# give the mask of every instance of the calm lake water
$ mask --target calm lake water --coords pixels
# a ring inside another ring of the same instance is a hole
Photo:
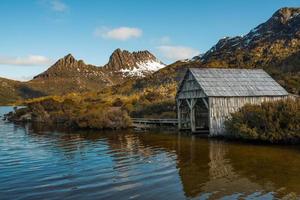
[[[17,125],[0,120],[0,200],[13,199],[116,199],[166,199],[171,200],[182,199],[297,199],[300,195],[300,149],[296,146],[277,146],[255,145],[227,142],[174,133],[155,132],[143,133],[136,133],[132,131],[120,132],[100,132],[93,131],[65,132],[46,129],[41,126]],[[12,109],[8,107],[0,107],[0,115]]]

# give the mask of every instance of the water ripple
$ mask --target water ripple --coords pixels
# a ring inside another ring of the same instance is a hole
[[[157,133],[149,134],[125,132],[85,132],[45,131],[37,130],[29,125],[23,126],[0,121],[0,200],[18,199],[22,200],[43,199],[163,199],[203,199],[240,198],[250,199],[261,198],[287,198],[299,197],[300,191],[300,159],[299,148],[288,148],[264,146],[252,146],[195,138],[173,134]],[[284,157],[286,162],[281,162]]]

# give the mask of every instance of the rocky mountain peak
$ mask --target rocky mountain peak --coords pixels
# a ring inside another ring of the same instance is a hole
[[[92,76],[90,75],[96,76],[100,73],[98,68],[94,66],[85,64],[83,60],[78,60],[73,57],[72,54],[69,54],[60,59],[54,64],[50,67],[44,72],[34,77],[34,79],[41,78],[47,78],[52,77],[50,78],[61,77],[69,77],[74,76],[74,77],[79,75],[83,77]]]
[[[260,34],[265,33],[263,34],[278,33],[283,33],[293,31],[299,30],[300,14],[300,8],[289,8],[285,7],[278,10],[273,14],[271,18],[264,23],[258,26],[254,29],[252,29],[252,32],[259,32]]]
[[[71,53],[63,57],[50,67],[44,72],[34,77],[34,79],[54,79],[67,78],[74,79],[78,78],[83,79],[100,80],[105,83],[112,84],[112,80],[123,79],[127,77],[142,77],[160,69],[166,66],[161,62],[153,55],[148,51],[144,51],[130,52],[126,50],[122,50],[118,48],[112,54],[109,59],[108,63],[102,67],[92,66],[94,65],[85,64],[83,60],[79,60],[75,59]]]
[[[63,59],[70,60],[75,60],[75,59],[71,53],[67,54],[67,55],[63,57]]]
[[[72,54],[67,54],[67,55],[57,61],[58,62],[53,65],[57,65],[56,64],[67,66],[67,65],[71,66],[78,62],[73,56]]]
[[[133,61],[131,53],[125,50],[122,50],[118,48],[112,53],[109,59],[109,62],[104,66],[109,69],[114,69],[116,70],[121,69],[125,67],[127,67],[131,65],[134,65],[134,61]]]
[[[126,50],[122,50],[119,48],[112,53],[112,54],[109,59],[109,62],[104,66],[107,68],[117,70],[131,68],[133,68],[137,66],[137,62],[141,62],[151,60],[157,60],[154,55],[153,55],[148,51],[144,51],[132,52],[132,53]]]
[[[274,63],[278,63],[279,61],[300,51],[300,8],[282,8],[277,11],[265,22],[252,29],[249,33],[243,36],[226,37],[218,41],[216,45],[215,45],[200,58],[196,59],[199,61],[205,66],[218,67],[216,66],[229,67],[250,67],[248,68],[273,65]]]
[[[273,20],[275,20],[283,24],[287,23],[287,22],[295,17],[297,17],[300,13],[300,8],[291,8],[286,7],[282,8],[275,12],[271,18]]]
[[[112,54],[109,59],[109,61],[104,67],[105,69],[110,70],[116,72],[120,72],[124,74],[124,76],[143,76],[147,73],[153,72],[165,66],[162,62],[161,62],[152,54],[148,51],[147,50],[143,51],[132,52],[132,53],[126,50],[122,50],[118,48]]]

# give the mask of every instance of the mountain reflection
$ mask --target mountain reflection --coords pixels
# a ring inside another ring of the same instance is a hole
[[[46,134],[42,127],[33,126],[25,128],[31,136],[43,139],[43,137],[50,137],[53,144],[61,150],[70,160],[79,155],[83,157],[92,151],[92,149],[98,145],[107,144],[107,153],[110,155],[113,169],[118,172],[118,176],[125,177],[137,173],[151,173],[155,172],[155,165],[164,165],[177,174],[180,181],[181,187],[176,186],[176,190],[180,190],[186,198],[194,198],[199,197],[217,199],[224,197],[250,199],[260,197],[267,197],[287,198],[296,196],[300,194],[300,187],[299,183],[300,177],[300,156],[298,147],[266,146],[234,143],[186,135],[156,132],[152,133],[135,133],[130,131],[116,132],[82,131],[78,131],[65,134],[52,134],[57,131],[50,130],[51,134]],[[152,171],[148,170],[149,166],[145,167],[141,162],[150,163],[153,161]],[[131,187],[137,187],[138,184],[132,184]],[[160,187],[168,187],[165,185],[160,185]],[[140,171],[139,169],[144,167],[146,168]]]

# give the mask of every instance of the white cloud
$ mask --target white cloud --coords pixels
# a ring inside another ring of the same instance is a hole
[[[172,60],[177,60],[191,58],[195,56],[200,54],[200,51],[197,50],[189,47],[181,46],[161,45],[163,46],[156,47],[162,55],[166,58]]]
[[[133,27],[121,27],[113,29],[110,29],[106,27],[101,27],[103,28],[97,28],[94,33],[95,36],[100,37],[107,39],[111,39],[125,41],[132,38],[137,38],[142,36],[143,32],[141,29]]]
[[[38,55],[30,55],[26,57],[16,57],[0,56],[0,64],[3,65],[17,65],[24,66],[41,65],[47,65],[52,63],[52,61],[48,58],[44,56]]]
[[[170,45],[171,43],[171,38],[168,36],[163,36],[159,38],[151,39],[150,41],[152,44],[157,46],[160,45]]]
[[[159,39],[160,44],[167,44],[171,42],[171,40],[169,36],[164,36]]]
[[[49,2],[52,10],[58,12],[63,12],[67,11],[69,7],[63,2],[60,0],[50,0]]]

